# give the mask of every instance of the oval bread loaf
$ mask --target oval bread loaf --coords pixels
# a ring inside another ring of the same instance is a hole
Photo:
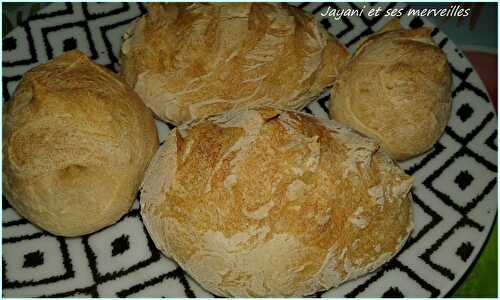
[[[375,143],[330,120],[320,120],[306,114],[265,109],[219,115],[174,129],[153,159],[144,179],[141,196],[141,213],[146,227],[157,247],[167,256],[172,258],[206,289],[220,296],[253,297],[278,296],[302,296],[325,290],[374,270],[395,255],[407,238],[412,228],[411,203],[410,191],[412,178],[404,174]]]
[[[421,28],[414,30],[387,30],[368,38],[358,49],[343,69],[332,90],[330,105],[330,113],[332,118],[378,141],[384,149],[393,159],[404,160],[423,153],[431,148],[442,134],[449,118],[451,106],[451,74],[445,54],[434,44],[430,35],[430,29]]]
[[[158,139],[152,115],[135,93],[113,73],[92,62],[82,53],[72,50],[26,73],[17,88],[13,98],[4,110],[3,119],[3,190],[9,203],[25,218],[53,234],[65,236],[77,236],[94,232],[119,220],[131,207],[147,166],[158,147]]]
[[[347,60],[348,52],[314,20],[313,16],[305,13],[301,9],[284,4],[258,3],[199,3],[195,4],[173,3],[169,4],[151,4],[147,6],[148,14],[138,20],[125,36],[121,55],[122,75],[159,119],[178,125],[195,119],[228,111],[248,109],[264,105],[292,109],[301,109],[326,88],[332,85],[340,66]]]

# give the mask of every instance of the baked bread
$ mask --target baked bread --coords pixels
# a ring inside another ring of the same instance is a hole
[[[131,207],[147,166],[158,147],[158,137],[152,115],[133,90],[120,80],[115,74],[92,62],[83,54],[73,50],[27,72],[19,84],[12,100],[8,103],[3,115],[3,190],[8,201],[18,213],[43,229],[55,235],[77,236],[94,232],[119,220]]]
[[[302,296],[331,288],[376,269],[398,252],[412,229],[410,188],[413,179],[406,175],[379,148],[377,144],[329,120],[321,120],[302,113],[263,109],[227,113],[178,127],[172,131],[153,159],[144,179],[141,196],[141,212],[144,223],[156,246],[168,257],[172,258],[207,290],[221,296],[252,297],[279,296]]]
[[[330,114],[332,118],[378,141],[385,150],[393,159],[404,160],[425,152],[431,148],[442,134],[449,118],[451,106],[451,73],[445,55],[433,42],[430,36],[431,29],[425,28],[411,30],[390,30],[386,28],[383,32],[373,35],[363,42],[343,69],[332,89],[330,105]],[[395,23],[391,23],[392,29]]]
[[[348,52],[315,21],[313,17],[300,9],[284,4],[258,3],[198,3],[194,4],[180,3],[163,4],[155,3],[147,5],[148,13],[130,28],[124,39],[121,52],[122,75],[159,119],[178,125],[195,119],[228,111],[248,109],[263,105],[291,109],[301,109],[333,83],[339,68],[347,60]]]

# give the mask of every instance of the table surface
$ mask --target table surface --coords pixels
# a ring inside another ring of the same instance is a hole
[[[458,48],[464,50],[466,55],[477,70],[486,87],[495,106],[497,105],[497,84],[498,80],[497,69],[497,3],[461,3],[462,6],[471,7],[471,16],[465,19],[461,19],[457,17],[446,18],[438,17],[430,17],[432,21],[454,41]],[[456,290],[449,295],[455,297],[484,297],[497,298],[497,242],[498,238],[497,229],[499,225],[495,224],[488,241],[475,265],[469,271]],[[29,16],[48,3],[4,3],[2,14],[3,31],[4,35]],[[439,8],[448,7],[453,3],[410,3],[413,8]]]

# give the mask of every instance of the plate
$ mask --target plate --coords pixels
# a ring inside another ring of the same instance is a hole
[[[330,297],[354,296],[365,297],[427,297],[444,296],[452,289],[471,266],[485,241],[496,216],[497,204],[497,120],[485,88],[470,63],[447,36],[425,18],[402,16],[401,23],[406,27],[415,28],[425,26],[433,28],[432,37],[447,56],[453,73],[453,102],[450,120],[443,136],[429,153],[401,164],[405,171],[415,177],[413,212],[416,227],[402,251],[392,260],[377,271],[315,296]],[[141,221],[137,200],[130,212],[116,224],[99,232],[79,238],[63,238],[53,236],[35,227],[18,215],[3,198],[3,296],[8,297],[68,296],[133,297],[212,297],[170,260],[164,257],[156,250]],[[7,35],[3,41],[3,101],[8,101],[21,77],[29,69],[71,49],[78,48],[98,63],[115,71],[119,70],[118,57],[122,35],[132,21],[146,12],[142,3],[57,3],[48,6]],[[296,3],[303,9],[313,13],[322,25],[352,52],[364,37],[380,29],[391,18],[385,17],[343,17],[339,21],[322,17],[321,13],[328,6],[337,9],[358,8],[360,4],[338,3]],[[304,110],[327,119],[328,94],[324,94]],[[407,8],[404,4],[372,3],[366,7],[381,7],[383,11],[393,8]],[[157,121],[162,141],[172,127]]]

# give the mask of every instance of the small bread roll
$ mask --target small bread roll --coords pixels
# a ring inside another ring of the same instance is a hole
[[[430,29],[423,28],[414,30],[393,30],[385,29],[382,33],[376,34],[366,40],[355,53],[342,71],[332,90],[330,105],[330,113],[332,118],[378,141],[393,159],[404,160],[425,152],[430,149],[442,134],[449,118],[451,103],[451,75],[447,60],[443,53],[433,42],[430,36]]]
[[[180,3],[162,4],[156,3],[147,5],[148,13],[129,29],[121,49],[122,75],[159,119],[176,125],[203,117],[229,111],[248,109],[263,105],[291,109],[299,109],[304,107],[327,87],[331,86],[338,73],[338,69],[347,59],[348,53],[335,39],[319,26],[313,17],[300,9],[283,4],[259,3],[198,3],[194,4]]]
[[[329,120],[321,120],[305,114],[272,110],[251,110],[224,114],[174,129],[153,159],[144,179],[141,196],[141,213],[146,227],[157,247],[167,256],[172,258],[207,290],[221,296],[252,297],[285,296],[303,296],[331,288],[376,269],[398,252],[412,229],[410,188],[413,179],[405,174],[379,148],[377,144]]]
[[[91,233],[118,221],[131,207],[147,166],[158,147],[158,138],[153,117],[133,90],[111,72],[92,62],[83,54],[73,50],[27,72],[19,84],[13,98],[8,104],[3,116],[3,190],[8,201],[18,213],[43,229],[53,234],[71,237]]]

